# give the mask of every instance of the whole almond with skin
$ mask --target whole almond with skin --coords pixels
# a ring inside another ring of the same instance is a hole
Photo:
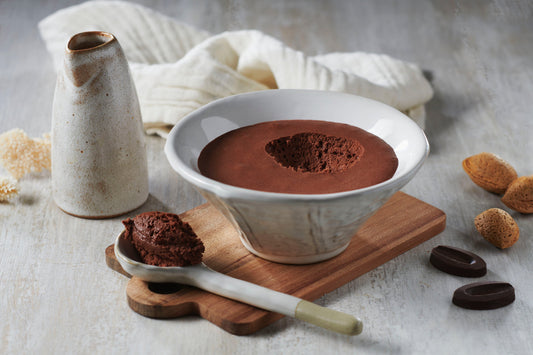
[[[506,190],[511,182],[517,178],[518,176],[514,168],[504,160],[492,153],[482,152],[482,153],[466,158],[462,163],[464,169],[474,183],[488,191],[498,194],[503,194]]]
[[[499,248],[504,249],[513,245],[519,238],[519,227],[511,216],[505,211],[498,208],[491,208],[476,216],[475,223],[476,228],[483,237],[492,244]]]
[[[505,205],[514,210],[522,213],[529,214],[533,213],[533,175],[531,176],[526,176],[520,177],[513,181],[509,186],[507,190],[501,200]]]

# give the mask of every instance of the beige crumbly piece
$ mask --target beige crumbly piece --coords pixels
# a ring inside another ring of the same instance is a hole
[[[16,182],[13,178],[9,177],[0,177],[0,202],[4,202],[8,200],[18,193],[18,188],[17,190]]]
[[[474,183],[488,191],[498,194],[503,194],[511,182],[517,178],[517,173],[511,165],[499,157],[491,153],[483,152],[482,153],[466,158],[462,163],[464,169]]]
[[[529,176],[523,176],[518,178],[511,183],[508,188],[501,200],[505,205],[514,210],[525,214],[529,214],[533,213],[533,175]]]
[[[0,135],[0,163],[15,179],[19,179],[26,174],[32,172],[39,172],[45,169],[51,170],[51,140],[49,135],[45,135],[41,138],[31,139],[22,129],[14,129]]]
[[[491,208],[476,216],[475,223],[476,228],[483,237],[492,244],[501,249],[508,248],[518,241],[519,237],[519,228],[514,219],[504,210],[497,208]]]

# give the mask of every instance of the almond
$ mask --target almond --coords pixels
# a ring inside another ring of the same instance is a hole
[[[491,208],[476,216],[475,223],[476,228],[483,237],[492,244],[499,248],[504,249],[513,245],[519,238],[519,228],[515,221],[506,211],[496,208]]]
[[[484,152],[479,154],[466,158],[462,163],[464,169],[474,183],[488,191],[498,194],[503,194],[511,182],[517,178],[518,176],[514,168],[504,160],[497,156],[491,153]]]
[[[526,176],[520,177],[513,181],[509,186],[506,192],[502,198],[502,202],[507,206],[512,209],[519,212],[528,214],[533,213],[533,175],[531,176]]]

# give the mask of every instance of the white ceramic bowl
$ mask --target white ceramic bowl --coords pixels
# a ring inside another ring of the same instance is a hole
[[[344,251],[359,227],[388,199],[411,179],[422,165],[429,151],[429,146],[423,131],[409,118],[395,109],[376,101],[344,93],[308,90],[268,90],[232,96],[212,102],[183,118],[170,132],[164,151],[172,167],[187,181],[196,187],[201,194],[224,214],[240,233],[241,241],[249,251],[263,258],[277,262],[293,264],[313,263],[331,258]],[[265,121],[303,119],[331,121],[349,124],[362,128],[380,137],[392,146],[399,161],[397,171],[391,179],[373,186],[350,191],[326,194],[290,194],[258,191],[227,185],[201,175],[198,170],[197,159],[204,146],[217,137],[231,130]]]

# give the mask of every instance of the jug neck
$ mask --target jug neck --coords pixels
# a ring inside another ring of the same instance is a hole
[[[114,41],[116,41],[115,37],[111,34],[106,32],[98,31],[91,31],[79,33],[71,37],[67,45],[66,51],[70,54],[74,55],[97,50],[102,47],[105,46]]]
[[[68,41],[65,52],[64,69],[66,75],[76,87],[82,86],[93,78],[107,65],[116,58],[121,56],[122,52],[117,40],[112,34],[100,31],[91,31],[76,34]]]

